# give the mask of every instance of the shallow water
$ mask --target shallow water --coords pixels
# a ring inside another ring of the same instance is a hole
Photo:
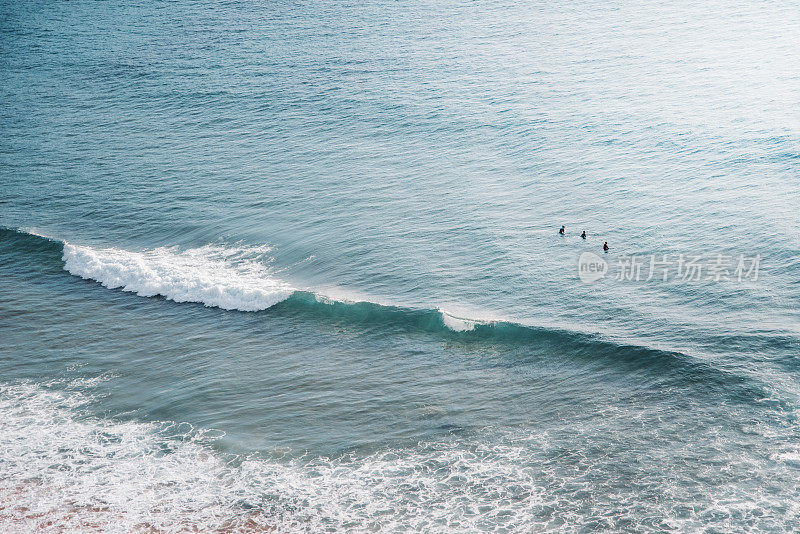
[[[800,123],[796,49],[800,18],[791,4],[750,2],[600,5],[499,2],[341,3],[9,3],[0,10],[0,334],[0,525],[4,530],[49,529],[355,530],[792,531],[800,528],[798,389],[800,378],[798,166]],[[577,269],[583,251],[607,262],[606,277],[587,284]],[[700,256],[698,277],[687,276],[688,261]],[[666,261],[666,280],[649,262]],[[626,269],[641,261],[639,280]]]

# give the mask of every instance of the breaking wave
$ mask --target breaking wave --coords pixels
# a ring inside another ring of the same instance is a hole
[[[763,388],[715,367],[705,361],[682,353],[604,339],[597,335],[501,320],[483,320],[463,317],[438,308],[415,308],[333,298],[308,289],[297,288],[276,277],[270,265],[269,247],[208,245],[184,250],[174,247],[162,247],[137,252],[114,248],[98,248],[69,243],[20,230],[0,229],[0,237],[11,242],[11,250],[49,265],[55,271],[59,269],[110,288],[134,293],[144,297],[160,296],[176,302],[191,302],[228,310],[296,315],[304,320],[341,321],[351,324],[363,324],[396,332],[424,332],[456,338],[463,341],[487,341],[534,349],[557,345],[574,358],[604,358],[616,365],[643,368],[681,380],[685,378],[718,388],[731,396],[747,399],[763,397]]]
[[[343,297],[333,297],[307,289],[294,287],[276,277],[270,265],[269,246],[210,245],[182,250],[177,247],[162,247],[141,251],[130,251],[114,247],[99,248],[71,243],[47,237],[33,231],[0,229],[0,234],[33,251],[59,253],[65,271],[84,279],[95,281],[110,289],[117,289],[146,297],[159,296],[172,301],[199,303],[209,307],[248,312],[263,311],[287,300],[287,307],[302,308],[317,308],[317,312],[331,311],[352,318],[362,318],[395,320],[404,316],[425,329],[444,327],[455,332],[475,331],[476,326],[495,324],[499,322],[459,317],[442,309],[428,309],[420,310]]]
[[[97,281],[107,288],[118,289],[146,297],[161,296],[176,302],[194,302],[227,310],[256,311],[266,309],[287,298],[293,293],[294,289],[283,282],[272,277],[267,267],[252,258],[262,256],[268,249],[249,247],[228,248],[211,245],[180,251],[175,247],[162,247],[141,252],[132,252],[115,248],[95,248],[64,243],[63,251],[64,269],[76,276]]]

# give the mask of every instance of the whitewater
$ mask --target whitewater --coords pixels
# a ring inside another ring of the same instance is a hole
[[[453,439],[420,444],[408,451],[382,450],[366,456],[284,460],[277,453],[274,458],[221,456],[212,448],[222,432],[169,422],[137,423],[87,417],[85,407],[93,400],[84,393],[85,381],[39,385],[21,384],[0,387],[0,412],[4,420],[0,459],[5,468],[0,490],[0,526],[6,532],[79,530],[184,532],[188,530],[257,532],[276,530],[312,532],[329,529],[367,531],[377,528],[395,531],[444,529],[455,532],[483,530],[537,528],[575,531],[613,525],[601,515],[603,509],[613,510],[621,526],[647,516],[643,528],[696,530],[711,516],[722,526],[733,528],[743,520],[754,528],[768,530],[793,527],[800,511],[795,504],[787,508],[768,488],[747,492],[725,485],[698,497],[676,471],[676,481],[659,489],[659,501],[641,500],[632,487],[598,501],[586,500],[583,489],[597,477],[609,476],[607,462],[587,464],[580,457],[567,474],[567,487],[555,482],[556,462],[551,452],[553,436],[505,435],[495,442],[464,445]],[[583,439],[592,439],[610,430],[623,414],[607,413],[605,422],[576,430]],[[769,462],[792,469],[800,455],[795,443],[773,454]],[[728,469],[749,469],[754,465],[744,456]],[[719,435],[713,449],[717,455],[730,445]],[[659,519],[675,507],[684,511],[670,519]],[[684,499],[693,499],[693,509],[681,508]],[[653,461],[673,460],[667,456]]]
[[[235,249],[207,246],[179,252],[173,247],[162,247],[139,253],[112,248],[100,249],[64,243],[64,269],[77,276],[97,281],[107,288],[132,292],[144,297],[161,296],[177,302],[195,302],[228,310],[252,311],[263,310],[287,298],[295,290],[285,283],[271,277],[267,267],[257,261],[241,258],[249,256],[261,256],[267,252],[264,248],[250,249]]]
[[[269,246],[243,247],[206,246],[180,251],[175,247],[161,247],[141,252],[132,252],[115,248],[97,249],[63,242],[64,269],[75,276],[98,282],[107,288],[131,292],[143,297],[159,296],[177,302],[195,302],[211,307],[248,312],[263,310],[285,300],[298,291],[310,292],[319,303],[339,303],[347,305],[365,301],[340,296],[335,299],[327,295],[307,289],[299,290],[274,277],[268,266]],[[440,309],[443,324],[451,330],[460,332],[473,330],[477,324],[488,324],[495,321],[461,318]],[[370,303],[385,307],[386,303]]]

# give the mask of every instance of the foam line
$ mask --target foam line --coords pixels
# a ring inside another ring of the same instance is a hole
[[[255,311],[266,309],[288,298],[295,289],[271,276],[268,268],[254,259],[248,259],[248,253],[255,257],[262,249],[249,250],[245,248],[233,249],[209,245],[180,252],[175,247],[162,247],[142,252],[133,252],[115,248],[95,248],[64,243],[63,252],[64,268],[71,274],[100,282],[105,287],[119,289],[147,297],[159,295],[176,302],[195,302],[228,310]]]

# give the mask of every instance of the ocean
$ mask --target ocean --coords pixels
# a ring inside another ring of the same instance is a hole
[[[696,2],[388,1],[25,1],[0,2],[0,530],[144,532],[792,532],[800,528],[800,16],[793,2],[747,0]]]

